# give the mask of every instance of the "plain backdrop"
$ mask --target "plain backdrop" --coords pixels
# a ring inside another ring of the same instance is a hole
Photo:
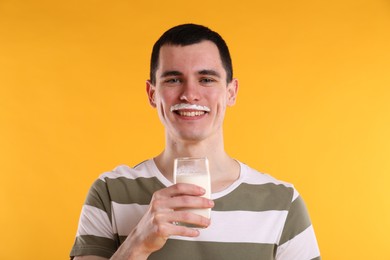
[[[385,0],[298,0],[184,1],[86,0],[80,1],[0,0],[0,218],[1,228],[0,259],[14,260],[35,259],[67,259],[74,240],[80,211],[90,185],[100,174],[121,164],[134,165],[159,153],[164,148],[164,133],[156,112],[148,103],[144,83],[148,79],[150,51],[155,40],[167,29],[177,24],[191,22],[206,25],[219,32],[230,46],[234,67],[234,76],[239,79],[240,89],[236,106],[228,109],[224,126],[227,152],[233,157],[279,179],[293,183],[306,201],[324,259],[390,259],[388,236],[390,229],[390,11],[390,2]]]

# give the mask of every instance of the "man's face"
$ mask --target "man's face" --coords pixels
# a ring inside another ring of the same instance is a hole
[[[234,104],[237,92],[237,80],[234,79],[231,83],[226,84],[226,72],[223,68],[218,49],[215,44],[210,41],[202,41],[202,42],[186,46],[168,45],[163,45],[160,50],[158,68],[156,72],[156,84],[147,83],[147,87],[150,103],[157,108],[158,114],[165,127],[167,135],[174,140],[199,141],[218,135],[222,135],[222,125],[226,107]]]

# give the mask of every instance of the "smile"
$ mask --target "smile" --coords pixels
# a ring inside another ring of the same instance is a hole
[[[194,117],[201,116],[209,112],[210,112],[210,108],[206,107],[208,106],[203,106],[195,104],[180,103],[180,104],[173,105],[170,109],[170,111],[175,113],[181,116],[188,117]]]

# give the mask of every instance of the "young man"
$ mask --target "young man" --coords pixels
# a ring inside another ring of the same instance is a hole
[[[256,171],[229,156],[224,149],[222,126],[226,108],[235,104],[239,82],[232,77],[232,64],[228,48],[220,35],[203,26],[191,24],[184,24],[172,28],[163,34],[153,47],[150,75],[146,88],[150,104],[155,107],[165,128],[165,149],[155,158],[144,162],[133,168],[122,166],[102,175],[92,186],[82,211],[76,239],[71,255],[75,259],[203,259],[224,259],[301,260],[320,259],[316,238],[303,201],[293,186]],[[178,157],[208,157],[210,164],[212,195],[211,200],[201,197],[205,191],[200,187],[188,184],[173,184],[173,160]],[[211,219],[191,213],[175,210],[182,208],[212,208]],[[206,228],[197,229],[176,225],[177,221],[199,225]]]

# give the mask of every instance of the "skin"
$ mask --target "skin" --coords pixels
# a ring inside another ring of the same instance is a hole
[[[203,41],[199,43],[186,46],[163,45],[161,49],[159,65],[156,74],[156,85],[147,80],[146,89],[151,106],[156,108],[159,117],[165,128],[165,148],[163,152],[154,158],[156,165],[166,178],[173,181],[173,158],[188,156],[199,157],[207,156],[210,162],[211,182],[212,193],[221,191],[233,183],[239,176],[239,165],[235,160],[228,156],[224,149],[223,134],[222,126],[226,108],[235,104],[238,88],[238,81],[234,79],[226,84],[226,73],[223,67],[218,50],[215,44],[209,41]],[[213,201],[200,197],[204,192],[203,188],[190,184],[175,184],[154,193],[148,210],[139,223],[111,259],[146,259],[152,253],[162,248],[171,235],[194,237],[199,235],[199,230],[171,224],[175,222],[186,222],[206,227],[210,225],[210,220],[199,215],[183,211],[174,211],[179,208],[212,208],[214,205]],[[191,109],[187,109],[179,111],[171,111],[171,107],[177,104],[195,104],[210,108],[207,112]],[[75,260],[97,260],[106,258],[94,256],[78,256]],[[190,116],[189,112],[197,112],[196,116]]]

